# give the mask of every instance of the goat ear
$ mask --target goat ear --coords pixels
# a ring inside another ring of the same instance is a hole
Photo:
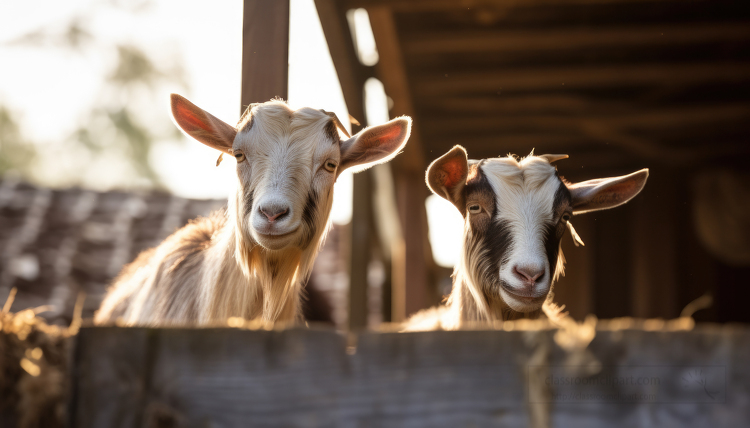
[[[426,180],[428,186],[432,192],[452,202],[463,214],[465,209],[464,204],[463,189],[465,185],[468,174],[468,160],[466,151],[462,146],[456,145],[448,152],[431,163],[426,172]]]
[[[341,142],[341,161],[339,171],[356,166],[363,166],[357,170],[361,170],[376,164],[387,162],[397,155],[400,150],[404,147],[410,135],[411,129],[411,118],[403,116],[381,125],[366,128],[347,140]]]
[[[198,141],[212,148],[228,154],[232,154],[232,146],[237,132],[235,128],[198,107],[185,98],[177,94],[171,94],[170,99],[171,109],[174,121],[184,132]]]
[[[627,202],[637,195],[644,187],[649,174],[649,169],[644,169],[624,176],[590,180],[574,184],[567,185],[572,199],[573,214],[580,214],[588,212],[612,208],[623,204]]]

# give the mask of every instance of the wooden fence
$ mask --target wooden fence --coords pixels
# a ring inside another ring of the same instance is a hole
[[[750,331],[747,327],[708,325],[689,331],[600,330],[586,350],[570,353],[556,344],[554,330],[526,331],[477,331],[406,333],[367,333],[347,337],[332,330],[292,329],[277,331],[253,331],[234,329],[165,329],[93,327],[81,329],[74,347],[72,394],[69,417],[72,427],[228,427],[251,426],[307,427],[331,426],[360,427],[491,427],[495,426],[614,427],[651,426],[667,427],[750,426]]]

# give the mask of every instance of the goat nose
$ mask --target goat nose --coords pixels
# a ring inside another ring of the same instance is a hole
[[[264,206],[259,208],[260,212],[267,218],[268,222],[273,222],[287,215],[289,211],[288,207],[277,205],[270,205]]]
[[[520,266],[516,265],[514,268],[514,272],[516,276],[529,286],[533,286],[544,274],[544,268],[540,267],[532,266]]]

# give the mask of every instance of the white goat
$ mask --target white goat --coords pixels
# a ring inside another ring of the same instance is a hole
[[[577,244],[581,241],[569,221],[573,215],[616,207],[627,202],[641,191],[648,177],[648,168],[625,176],[599,179],[572,184],[560,178],[551,163],[568,155],[529,156],[520,160],[512,156],[469,161],[464,147],[456,146],[434,162],[427,169],[426,180],[432,192],[452,202],[464,217],[463,245],[453,276],[453,287],[446,306],[428,309],[414,315],[405,325],[405,330],[458,329],[463,325],[521,318],[537,318],[550,294],[553,283],[563,271],[565,261],[559,245],[562,237],[568,228]]]
[[[96,324],[120,321],[128,325],[205,324],[224,322],[228,317],[293,322],[300,319],[300,301],[304,281],[309,275],[315,258],[329,226],[334,182],[344,169],[388,161],[402,149],[410,135],[411,121],[408,117],[397,118],[385,124],[365,129],[343,142],[339,136],[340,123],[334,114],[309,108],[292,110],[282,101],[274,100],[249,107],[234,128],[178,95],[171,94],[171,108],[175,123],[186,133],[200,142],[236,158],[238,183],[236,192],[230,197],[227,210],[194,221],[176,232],[155,248],[144,252],[124,269],[109,291],[95,317]]]

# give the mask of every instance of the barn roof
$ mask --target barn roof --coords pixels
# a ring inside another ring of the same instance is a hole
[[[66,323],[70,320],[77,294],[83,291],[87,296],[83,317],[90,317],[98,306],[110,282],[140,251],[153,246],[191,219],[222,207],[224,200],[192,200],[157,192],[98,192],[76,188],[57,190],[33,186],[9,176],[0,180],[0,299],[5,299],[12,287],[19,288],[13,308],[26,308],[53,304],[53,311],[42,314],[50,320]]]
[[[519,2],[499,0],[317,0],[324,26],[336,15],[343,17],[349,9],[365,8],[369,13],[381,61],[373,68],[359,66],[361,74],[379,77],[394,102],[392,113],[412,115],[419,132],[419,152],[408,153],[423,167],[457,143],[466,146],[471,157],[480,158],[514,153],[524,155],[535,147],[537,153],[570,153],[571,164],[612,168],[658,162],[681,167],[708,159],[726,159],[750,154],[750,127],[745,126],[750,116],[750,13],[741,1],[603,0],[536,0]]]

